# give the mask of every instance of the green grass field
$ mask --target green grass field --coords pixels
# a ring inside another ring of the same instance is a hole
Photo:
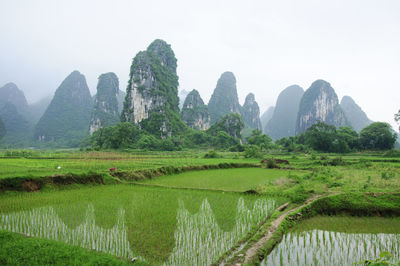
[[[203,171],[193,171],[171,176],[166,176],[142,181],[142,183],[167,187],[186,188],[193,188],[217,190],[243,192],[254,189],[259,186],[287,177],[289,171],[277,169],[251,168],[241,168],[239,169],[222,169]],[[301,176],[305,175],[308,171],[290,171]]]

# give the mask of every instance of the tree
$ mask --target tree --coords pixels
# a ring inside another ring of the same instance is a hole
[[[400,111],[399,109],[398,113],[395,114],[395,121],[400,124]],[[400,125],[399,127],[399,132],[400,130]]]
[[[333,144],[335,140],[337,140],[336,130],[335,126],[329,125],[319,121],[310,127],[309,127],[304,134],[305,142],[310,147],[315,150],[327,152],[333,152]]]
[[[397,138],[396,134],[391,132],[391,127],[388,123],[380,122],[375,122],[361,130],[360,135],[360,142],[361,148],[366,149],[373,149],[371,150],[377,149],[381,150],[392,149]]]
[[[339,129],[337,129],[337,134],[339,139],[345,142],[350,149],[355,150],[353,149],[358,149],[359,145],[359,136],[357,132],[351,127],[347,126],[342,126],[344,127],[339,127]]]
[[[258,146],[261,150],[270,148],[272,145],[272,140],[268,135],[264,134],[263,134],[261,130],[256,129],[254,130],[253,130],[250,136],[246,138],[248,144]]]

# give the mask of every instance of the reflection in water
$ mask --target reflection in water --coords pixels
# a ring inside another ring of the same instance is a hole
[[[376,259],[382,251],[388,251],[392,254],[394,259],[400,260],[400,234],[354,234],[334,232],[318,230],[313,230],[299,233],[289,233],[284,236],[281,242],[266,258],[261,265],[354,265],[354,263],[365,259]]]
[[[118,257],[133,258],[134,256],[127,238],[127,229],[124,222],[125,212],[123,209],[118,210],[116,225],[108,230],[95,225],[95,214],[93,205],[89,204],[85,217],[85,221],[80,225],[74,229],[70,229],[59,217],[53,207],[44,207],[27,211],[2,215],[0,221],[0,229],[23,234],[28,236],[45,238],[64,242],[68,244],[103,252],[111,254]]]
[[[251,230],[251,228],[259,223],[272,213],[275,208],[275,200],[259,199],[255,202],[252,211],[246,208],[243,198],[239,198],[237,210],[236,224],[231,232],[224,232],[219,227],[207,199],[204,200],[198,213],[191,215],[184,207],[183,202],[180,201],[180,206],[177,216],[178,223],[175,233],[175,247],[165,265],[209,265],[232,247]]]
[[[252,210],[246,207],[243,198],[239,198],[237,208],[236,224],[231,232],[225,232],[220,229],[207,199],[202,202],[199,212],[192,215],[186,210],[182,201],[179,202],[179,208],[177,214],[177,227],[174,234],[175,240],[175,246],[165,265],[209,265],[232,247],[252,229],[275,210],[275,200],[259,199],[254,203]],[[107,230],[95,225],[95,214],[93,205],[89,203],[84,222],[74,229],[69,228],[58,215],[53,207],[47,207],[0,215],[0,229],[23,234],[28,236],[46,238],[114,255],[118,257],[129,258],[136,257],[140,260],[145,261],[141,257],[134,254],[130,247],[127,235],[127,228],[125,224],[125,209],[119,209],[115,226]]]

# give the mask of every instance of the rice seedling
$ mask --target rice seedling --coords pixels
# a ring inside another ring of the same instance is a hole
[[[12,195],[3,195],[0,204],[0,229],[58,241],[99,251],[124,258],[139,258],[153,264],[183,265],[208,264],[230,249],[233,245],[274,211],[275,206],[282,203],[283,199],[274,200],[259,196],[205,191],[194,191],[125,185],[112,185],[100,187],[82,188],[78,190],[71,190]]]
[[[393,256],[392,260],[400,260],[400,234],[365,234],[343,233],[319,230],[313,230],[302,232],[292,232],[285,235],[280,243],[265,259],[261,265],[352,265],[357,262],[367,258],[372,259],[378,257],[382,251],[389,251]],[[323,238],[328,239],[327,243],[323,244]],[[298,258],[298,261],[290,260],[295,257]]]

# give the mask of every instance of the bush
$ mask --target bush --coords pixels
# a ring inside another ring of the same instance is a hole
[[[245,148],[244,153],[244,157],[247,158],[261,158],[262,155],[261,154],[258,146],[254,145],[247,145]]]
[[[218,158],[222,157],[214,150],[212,150],[208,152],[202,157],[207,158]]]

